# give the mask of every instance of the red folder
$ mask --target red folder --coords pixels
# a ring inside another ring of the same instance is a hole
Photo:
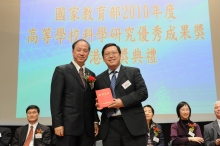
[[[108,105],[112,102],[113,102],[114,99],[113,98],[112,93],[110,88],[107,88],[103,89],[94,91],[96,92],[96,95],[98,100],[99,108],[103,108],[108,107]]]

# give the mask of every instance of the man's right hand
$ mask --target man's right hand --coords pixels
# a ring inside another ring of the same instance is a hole
[[[59,126],[59,127],[54,128],[55,134],[58,136],[64,136],[64,127],[63,126]]]
[[[216,139],[215,143],[217,146],[220,145],[220,139]]]

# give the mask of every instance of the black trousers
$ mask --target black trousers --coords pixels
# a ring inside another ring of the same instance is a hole
[[[88,136],[87,132],[84,130],[82,134],[82,135],[77,136],[69,135],[65,135],[62,137],[56,136],[56,146],[93,146],[94,144],[94,136],[90,137],[92,136]]]
[[[108,133],[106,137],[103,141],[103,146],[146,146],[146,136],[145,134],[140,136],[135,136],[131,135],[124,122],[123,118],[120,116],[118,117],[110,117],[110,123]]]

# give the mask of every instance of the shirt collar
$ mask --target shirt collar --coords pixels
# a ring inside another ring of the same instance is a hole
[[[117,73],[119,73],[121,65],[121,64],[113,71],[117,71]],[[108,68],[108,73],[111,74],[113,70],[109,69]]]
[[[220,119],[217,119],[217,122],[220,126]]]
[[[73,60],[72,62],[76,68],[79,73],[79,70],[81,67]],[[82,67],[83,69],[84,74],[85,72],[85,65],[83,65]]]
[[[36,124],[31,125],[30,123],[28,124],[29,126],[30,129],[30,126],[33,126],[33,128],[36,128],[38,124],[38,122],[34,123]]]

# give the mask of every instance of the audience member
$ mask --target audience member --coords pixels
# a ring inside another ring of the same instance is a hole
[[[12,146],[50,146],[51,139],[50,128],[39,123],[38,120],[40,112],[40,110],[38,106],[34,105],[31,105],[27,107],[26,111],[27,119],[29,123],[27,125],[17,128],[12,142]]]
[[[147,146],[163,146],[165,145],[164,140],[164,138],[162,128],[159,124],[155,123],[152,119],[154,115],[154,110],[152,106],[150,105],[146,105],[145,107],[144,105],[144,110],[146,118],[147,125],[149,130],[147,131],[150,131],[146,134],[146,138]]]
[[[11,130],[12,129],[4,127],[0,127],[0,146],[8,146],[10,142],[11,138],[11,133],[12,135]]]
[[[214,107],[214,111],[216,118],[216,120],[211,123],[208,124],[204,126],[204,137],[205,145],[208,146],[219,146],[220,144],[220,126],[219,128],[220,122],[220,101],[216,101],[218,102],[215,102]]]
[[[179,118],[179,121],[171,125],[171,135],[172,146],[179,145],[189,145],[187,146],[194,145],[199,145],[203,144],[204,140],[203,140],[200,128],[198,124],[190,120],[191,113],[191,109],[188,103],[186,102],[181,102],[177,105],[176,110],[177,114]]]

